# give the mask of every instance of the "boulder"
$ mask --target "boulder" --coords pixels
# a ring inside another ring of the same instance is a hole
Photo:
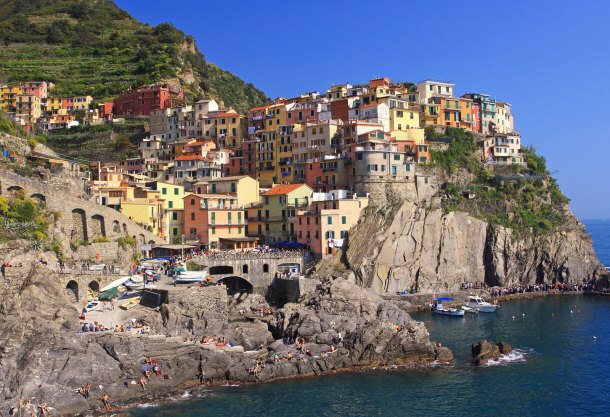
[[[484,340],[477,343],[473,343],[471,349],[471,353],[473,361],[476,365],[482,365],[486,363],[490,360],[497,361],[501,355],[504,355],[512,351],[512,347],[505,342],[501,342],[495,343]]]

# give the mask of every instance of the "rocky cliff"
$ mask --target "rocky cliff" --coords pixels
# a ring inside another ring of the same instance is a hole
[[[196,382],[197,376],[203,369],[209,382],[262,382],[280,378],[367,366],[387,366],[453,360],[450,351],[431,342],[424,324],[412,320],[406,313],[374,292],[339,279],[310,292],[296,303],[292,303],[277,311],[268,324],[261,321],[230,320],[226,295],[212,289],[195,288],[179,290],[168,296],[169,304],[155,310],[139,306],[129,311],[131,317],[139,317],[148,322],[155,335],[107,332],[78,334],[77,311],[66,297],[60,283],[45,268],[36,267],[27,276],[13,277],[15,292],[0,295],[0,414],[7,415],[17,404],[20,395],[36,404],[44,402],[53,409],[55,415],[79,414],[88,416],[89,410],[101,407],[98,398],[104,393],[109,394],[114,409],[122,404],[155,400],[176,393],[177,389]],[[142,367],[147,356],[155,359],[168,379],[152,376],[144,392],[137,383],[143,374]],[[201,344],[184,338],[221,335],[241,345],[233,348]],[[306,338],[304,349],[312,353],[299,359],[298,344],[285,345],[280,338]],[[260,304],[260,296],[253,295],[235,307],[256,309]],[[91,383],[91,396],[87,400],[77,393],[77,388]],[[255,373],[250,371],[259,360],[259,370]]]
[[[481,220],[464,212],[454,211],[447,213],[440,209],[425,208],[409,201],[399,206],[369,210],[355,228],[351,230],[345,259],[359,284],[382,293],[409,290],[424,292],[455,291],[464,282],[484,282],[492,286],[506,286],[542,283],[580,283],[601,277],[607,273],[597,259],[590,239],[583,226],[570,212],[566,223],[550,232],[541,235],[531,234],[517,235],[510,229]]]

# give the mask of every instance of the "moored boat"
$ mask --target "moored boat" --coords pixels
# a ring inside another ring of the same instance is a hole
[[[443,305],[443,301],[453,301],[453,298],[442,297],[433,299],[432,303],[430,307],[431,307],[432,312],[443,315],[463,317],[464,315],[464,311],[460,309],[451,308]]]
[[[464,307],[480,312],[491,313],[496,311],[497,305],[492,304],[484,301],[480,296],[476,295],[472,295],[468,297],[468,301],[464,305]]]
[[[141,297],[135,297],[126,301],[120,305],[120,308],[127,310],[133,307],[138,304],[139,304]]]

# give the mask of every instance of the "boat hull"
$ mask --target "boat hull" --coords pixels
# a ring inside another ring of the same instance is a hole
[[[464,306],[482,313],[494,313],[497,307],[496,305],[477,305],[465,304]]]
[[[464,315],[464,311],[462,310],[442,310],[432,309],[432,312],[438,314],[443,315],[454,316],[463,317]]]

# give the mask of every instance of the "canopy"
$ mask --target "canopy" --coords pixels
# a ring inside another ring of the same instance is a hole
[[[444,297],[439,297],[434,300],[448,301],[453,300],[452,298]]]
[[[105,300],[109,301],[113,299],[116,299],[118,294],[118,287],[114,287],[104,292],[99,298],[100,302]]]

